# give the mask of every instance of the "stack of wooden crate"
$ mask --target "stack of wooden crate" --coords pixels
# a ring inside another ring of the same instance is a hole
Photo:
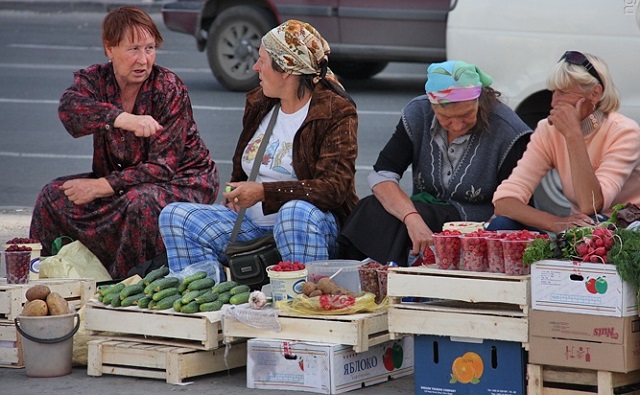
[[[172,384],[179,384],[186,378],[223,371],[246,365],[246,341],[236,341],[225,345],[222,340],[222,311],[202,313],[186,314],[176,312],[172,309],[159,311],[144,309],[134,306],[124,308],[107,306],[92,298],[87,305],[85,312],[85,329],[96,338],[88,342],[88,375],[99,376],[106,374],[163,379]]]
[[[63,296],[77,312],[96,292],[96,281],[88,279],[47,279],[33,280],[26,284],[7,284],[5,278],[0,278],[0,367],[23,368],[24,364],[21,337],[17,333],[14,320],[21,312],[26,300],[25,294],[27,289],[36,284],[40,284],[48,286],[52,292],[56,292]]]

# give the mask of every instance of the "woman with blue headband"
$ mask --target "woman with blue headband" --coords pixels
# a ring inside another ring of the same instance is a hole
[[[473,65],[458,60],[429,65],[427,72],[426,94],[415,98],[402,110],[401,118],[393,135],[381,152],[368,179],[373,195],[362,199],[348,220],[339,238],[343,257],[351,259],[371,258],[379,262],[395,261],[401,265],[407,264],[409,254],[414,256],[425,251],[432,243],[432,233],[441,231],[443,223],[451,221],[486,221],[493,216],[492,196],[499,184],[509,176],[525,149],[531,130],[517,115],[499,100],[500,93],[491,88],[492,78]],[[400,188],[399,180],[410,165],[412,170],[413,190],[409,195]]]

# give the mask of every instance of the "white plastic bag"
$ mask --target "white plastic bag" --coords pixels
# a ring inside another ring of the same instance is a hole
[[[92,279],[97,282],[113,280],[106,269],[95,255],[78,240],[63,246],[56,255],[49,257],[41,258],[39,278],[63,278]]]

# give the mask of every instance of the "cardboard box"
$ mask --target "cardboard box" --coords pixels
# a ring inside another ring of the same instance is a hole
[[[532,308],[537,310],[558,311],[619,317],[638,315],[637,296],[637,289],[621,279],[614,265],[576,261],[544,260],[533,264],[531,275]]]
[[[464,394],[473,395],[526,395],[526,353],[522,347],[522,343],[491,340],[453,338],[444,336],[421,335],[415,337],[415,394],[452,395]]]
[[[337,394],[384,382],[390,379],[408,375],[414,372],[413,337],[405,337],[396,341],[389,341],[370,347],[367,351],[356,353],[351,346],[328,343],[323,343],[269,339],[250,339],[247,343],[247,388],[306,391],[327,394]]]
[[[639,316],[615,317],[532,310],[530,314],[530,328],[529,357],[530,363],[626,373],[640,368],[640,320]]]

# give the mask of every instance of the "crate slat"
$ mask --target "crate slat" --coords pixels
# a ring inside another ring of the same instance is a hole
[[[15,328],[15,324],[12,322],[4,322],[0,322],[0,367],[20,368],[24,367],[24,363],[22,347],[22,338],[18,334]]]
[[[599,395],[629,394],[640,392],[640,370],[627,373],[566,368],[554,366],[531,364],[527,364],[527,371],[528,382],[527,391],[528,395],[591,395],[595,393]]]
[[[190,347],[206,350],[216,349],[222,345],[222,312],[205,313],[207,315],[195,314],[188,315],[171,312],[174,310],[156,311],[136,307],[128,308],[111,308],[91,301],[86,305],[84,321],[86,330],[93,334],[99,334],[104,332],[120,334],[126,336],[143,336],[147,338],[156,338],[161,343],[168,341],[175,340],[188,343]]]
[[[177,347],[166,345],[153,345],[132,341],[106,339],[93,340],[88,343],[88,360],[87,375],[92,376],[100,376],[107,374],[158,379],[165,379],[167,383],[179,384],[186,378],[223,371],[246,365],[246,343],[239,343],[231,346],[226,357],[224,348],[213,350],[201,350],[188,347]]]
[[[389,340],[387,312],[358,314],[339,316],[298,316],[286,314],[280,314],[278,318],[281,328],[280,332],[255,328],[245,324],[229,316],[223,316],[223,331],[225,342],[231,342],[246,338],[256,338],[260,337],[285,340],[313,341],[349,345],[353,346],[356,352],[362,352],[367,350],[371,347]]]

